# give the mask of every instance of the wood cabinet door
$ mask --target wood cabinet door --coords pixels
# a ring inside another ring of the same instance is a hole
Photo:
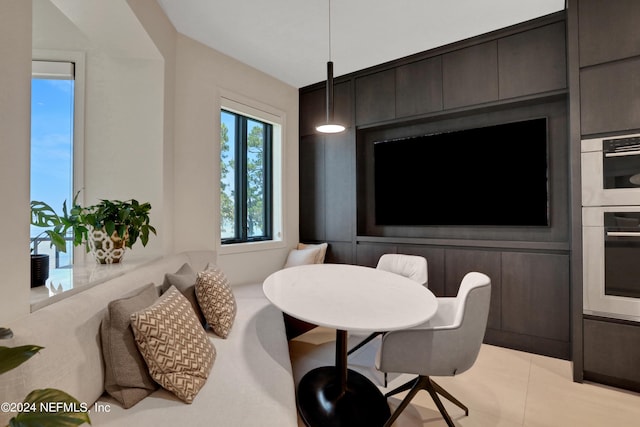
[[[326,240],[325,219],[325,207],[326,203],[325,184],[325,150],[324,137],[319,135],[309,135],[300,137],[299,154],[299,237],[301,241],[322,241]]]
[[[360,125],[394,119],[396,114],[395,107],[395,70],[392,69],[356,78],[355,83],[356,103],[356,124]]]
[[[396,117],[398,118],[439,111],[443,110],[442,89],[442,60],[441,55],[428,59],[401,66],[396,69]]]
[[[498,40],[499,89],[500,99],[505,99],[567,88],[565,28],[564,22],[558,22],[544,27],[502,38]]]
[[[444,108],[449,109],[499,100],[498,81],[497,41],[493,41],[484,43],[449,53],[443,55],[443,86]]]
[[[310,91],[300,92],[299,103],[299,132],[301,136],[309,135],[313,135],[317,133],[315,129],[318,124],[324,122],[326,118],[325,100],[326,96],[324,87]]]
[[[581,130],[583,135],[621,131],[640,128],[640,79],[636,76],[640,75],[640,59],[635,58],[630,60],[611,63],[585,69],[581,71],[580,77]]]
[[[596,380],[608,379],[608,382],[618,386],[628,387],[632,385],[634,390],[640,390],[640,327],[630,323],[612,321],[602,321],[595,319],[584,319],[584,368],[586,377],[597,376]]]
[[[379,259],[383,254],[390,253],[397,253],[397,246],[393,244],[377,243],[359,242],[356,246],[356,264],[359,265],[371,267],[376,267]]]
[[[532,253],[502,252],[502,329],[510,332],[541,337],[566,342],[570,342],[570,297],[569,260],[567,255]]]
[[[580,0],[578,5],[579,37],[579,53],[580,63],[582,67],[640,55],[640,31],[638,31],[638,23],[640,19],[640,2],[636,0],[617,0],[613,1],[591,0]]]
[[[325,168],[324,175],[325,201],[324,210],[326,239],[330,241],[339,241],[348,242],[352,241],[355,218],[356,200],[355,182],[356,178],[355,153],[355,140],[353,136],[354,130],[350,129],[341,134],[329,135],[325,137],[324,160]]]

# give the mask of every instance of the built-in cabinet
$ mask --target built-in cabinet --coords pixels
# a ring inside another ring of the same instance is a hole
[[[374,267],[383,253],[399,253],[424,256],[428,261],[428,288],[438,296],[455,296],[465,273],[472,271],[480,271],[488,275],[492,282],[492,296],[485,341],[494,344],[564,358],[570,353],[570,313],[568,309],[570,303],[568,255],[499,250],[494,250],[410,244],[377,243],[368,238],[358,242],[356,264]]]
[[[565,24],[563,20],[523,32],[505,32],[504,36],[494,34],[492,40],[484,42],[476,41],[433,51],[432,55],[421,59],[411,57],[382,69],[366,70],[353,76],[355,83],[355,122],[356,126],[377,125],[388,121],[484,104],[566,89],[567,85],[566,71]]]
[[[300,89],[300,240],[311,242],[328,241],[327,262],[345,263],[374,266],[383,253],[405,253],[425,256],[428,262],[429,288],[439,296],[454,296],[465,273],[482,270],[492,278],[492,295],[486,342],[562,358],[570,359],[570,299],[568,174],[566,45],[564,12],[384,64],[335,79],[336,116],[348,129],[342,134],[325,136],[316,133],[314,127],[324,116],[324,82]],[[417,227],[390,227],[379,229],[371,225],[371,213],[366,201],[367,171],[369,138],[379,134],[391,135],[399,130],[420,132],[424,130],[481,125],[489,120],[496,122],[515,120],[542,115],[549,117],[551,140],[549,150],[552,224],[547,228],[513,227],[508,229],[459,227],[444,229]]]
[[[593,0],[579,0],[574,3],[578,16],[579,48],[581,134],[586,135],[636,129],[640,127],[640,83],[636,77],[640,72],[640,32],[638,28],[638,20],[640,16],[640,2],[633,0],[620,0],[613,2],[605,2]]]
[[[569,0],[568,5],[568,49],[571,99],[570,106],[573,123],[570,134],[572,159],[579,159],[581,139],[640,132],[640,26],[640,2],[633,0],[620,0],[609,2],[598,0]],[[591,380],[640,391],[640,324],[633,322],[603,317],[582,316],[582,280],[576,280],[573,285],[574,297],[574,378]],[[590,249],[581,247],[585,242],[581,241],[579,227],[574,234],[572,245],[576,254]],[[579,167],[574,176],[573,190],[580,193]],[[581,199],[573,197],[574,208],[580,210]],[[575,262],[572,266],[575,270],[583,268],[581,263]]]
[[[584,374],[586,378],[591,380],[623,387],[640,392],[640,370],[637,363],[640,359],[640,328],[636,323],[591,316],[585,316],[584,323]]]

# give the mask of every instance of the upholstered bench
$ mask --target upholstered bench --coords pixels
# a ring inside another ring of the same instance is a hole
[[[109,302],[140,293],[149,282],[161,288],[167,274],[175,274],[186,262],[196,271],[201,271],[209,264],[216,264],[216,253],[211,251],[197,251],[168,256],[43,308],[9,325],[15,334],[12,339],[1,341],[0,345],[12,347],[29,344],[44,346],[41,352],[17,368],[2,375],[0,379],[0,401],[21,402],[31,390],[41,388],[56,388],[66,391],[91,409],[90,417],[94,426],[172,426],[179,425],[202,426],[297,426],[294,383],[282,313],[270,304],[263,294],[261,283],[231,286],[236,306],[236,315],[226,339],[207,329],[205,335],[215,350],[215,359],[205,383],[189,404],[161,386],[128,409],[105,392],[105,364],[101,334],[101,327]],[[0,412],[0,425],[5,425],[14,414]]]

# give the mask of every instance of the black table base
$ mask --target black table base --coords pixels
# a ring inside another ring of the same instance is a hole
[[[328,366],[314,369],[307,373],[299,383],[297,396],[298,406],[302,419],[308,427],[382,427],[390,416],[390,410],[385,398],[376,386],[366,377],[352,370],[347,370],[346,387],[342,384],[343,378],[339,368]]]

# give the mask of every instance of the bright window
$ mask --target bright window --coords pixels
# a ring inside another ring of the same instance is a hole
[[[60,214],[65,199],[69,205],[73,199],[74,185],[74,166],[79,148],[76,143],[78,139],[75,134],[77,116],[76,112],[78,91],[76,84],[76,63],[68,60],[53,61],[45,60],[33,60],[32,65],[31,119],[31,178],[30,199],[46,202]],[[66,253],[61,253],[50,247],[50,243],[42,233],[42,228],[32,227],[30,232],[32,243],[33,253],[48,253],[50,257],[50,269],[67,266],[73,264],[73,245],[69,241]]]
[[[220,160],[221,176],[220,213],[221,217],[220,224],[221,242],[225,244],[273,240],[273,151],[274,125],[254,117],[223,109],[221,113],[221,143]]]

